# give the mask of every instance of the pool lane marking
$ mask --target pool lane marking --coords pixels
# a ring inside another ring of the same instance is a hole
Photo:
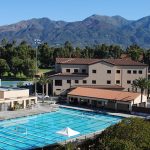
[[[94,117],[88,116],[83,114],[79,115],[75,114],[71,114],[63,112],[63,114],[73,115],[74,116],[83,117],[81,118],[85,117],[89,119],[93,119],[106,122],[109,122],[109,121],[101,119]],[[118,118],[114,119],[110,122],[115,122],[116,121],[121,119],[116,119]]]
[[[4,131],[1,130],[0,132],[6,133],[10,135],[16,135],[14,136],[18,137],[29,140],[33,141],[37,143],[41,142],[42,141],[38,141],[34,139],[26,137],[27,136],[21,136],[17,134],[10,132],[12,133]],[[4,137],[5,139],[5,136]]]

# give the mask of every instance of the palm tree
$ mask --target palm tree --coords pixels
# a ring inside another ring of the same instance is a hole
[[[50,84],[51,80],[45,75],[41,75],[39,81],[39,82],[42,86],[42,90],[43,100],[44,103],[44,99],[45,91],[44,93],[45,89],[45,85],[48,85],[49,82]],[[47,90],[46,94],[48,94],[48,86],[47,86]]]
[[[149,81],[145,78],[140,78],[135,80],[134,79],[132,86],[136,88],[139,88],[141,91],[141,102],[142,104],[144,90],[148,88],[149,85]]]
[[[149,100],[150,88],[150,80],[148,80],[147,93],[147,97]]]

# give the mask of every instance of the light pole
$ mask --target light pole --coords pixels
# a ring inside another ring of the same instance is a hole
[[[39,39],[34,39],[34,42],[36,46],[36,64],[35,68],[36,66],[35,70],[35,79],[36,77],[38,70],[38,65],[37,56],[38,54],[37,53],[38,45],[41,44],[41,40]],[[35,97],[37,94],[37,83],[36,78],[35,81]]]

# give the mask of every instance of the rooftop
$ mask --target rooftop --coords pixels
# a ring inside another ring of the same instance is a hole
[[[56,63],[59,64],[69,64],[84,65],[89,65],[100,62],[105,62],[113,65],[120,66],[148,66],[145,64],[140,62],[134,61],[128,58],[118,59],[93,59],[77,58],[56,58]]]
[[[117,90],[121,90],[125,89],[121,86],[117,85],[76,85],[72,86],[72,88],[81,87],[89,88],[102,89],[108,89],[115,90],[113,89]]]
[[[87,97],[101,99],[111,100],[120,101],[128,102],[132,101],[140,95],[140,93],[127,92],[121,91],[108,90],[100,89],[89,88],[77,87],[77,88],[68,93],[68,95],[76,96]]]
[[[47,72],[46,76],[47,74],[49,77],[58,76],[65,76],[78,77],[87,77],[88,75],[89,74],[77,73],[61,73],[51,72]]]
[[[25,90],[25,88],[12,87],[2,87],[1,85],[0,90],[1,91],[12,91],[21,90]]]

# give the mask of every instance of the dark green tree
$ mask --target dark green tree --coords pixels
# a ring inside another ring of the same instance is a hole
[[[46,68],[50,67],[50,64],[51,66],[53,62],[54,64],[53,59],[53,48],[49,47],[50,46],[46,43],[42,44],[41,44],[38,49],[39,53],[39,57],[38,57],[40,61],[40,65],[42,68]]]
[[[28,77],[33,78],[35,74],[35,61],[28,58],[27,59],[23,61],[23,65],[22,70],[24,75]]]
[[[145,78],[140,78],[135,80],[134,79],[132,86],[140,89],[141,91],[141,103],[142,103],[144,91],[146,89],[148,89],[149,83],[149,81]]]
[[[2,77],[5,73],[6,72],[10,71],[9,70],[9,67],[5,59],[0,59],[0,76]]]
[[[127,54],[129,54],[129,56],[130,56],[132,60],[137,61],[139,61],[140,56],[143,54],[143,49],[139,47],[139,46],[135,44],[136,45],[131,45],[131,46],[127,48]]]

